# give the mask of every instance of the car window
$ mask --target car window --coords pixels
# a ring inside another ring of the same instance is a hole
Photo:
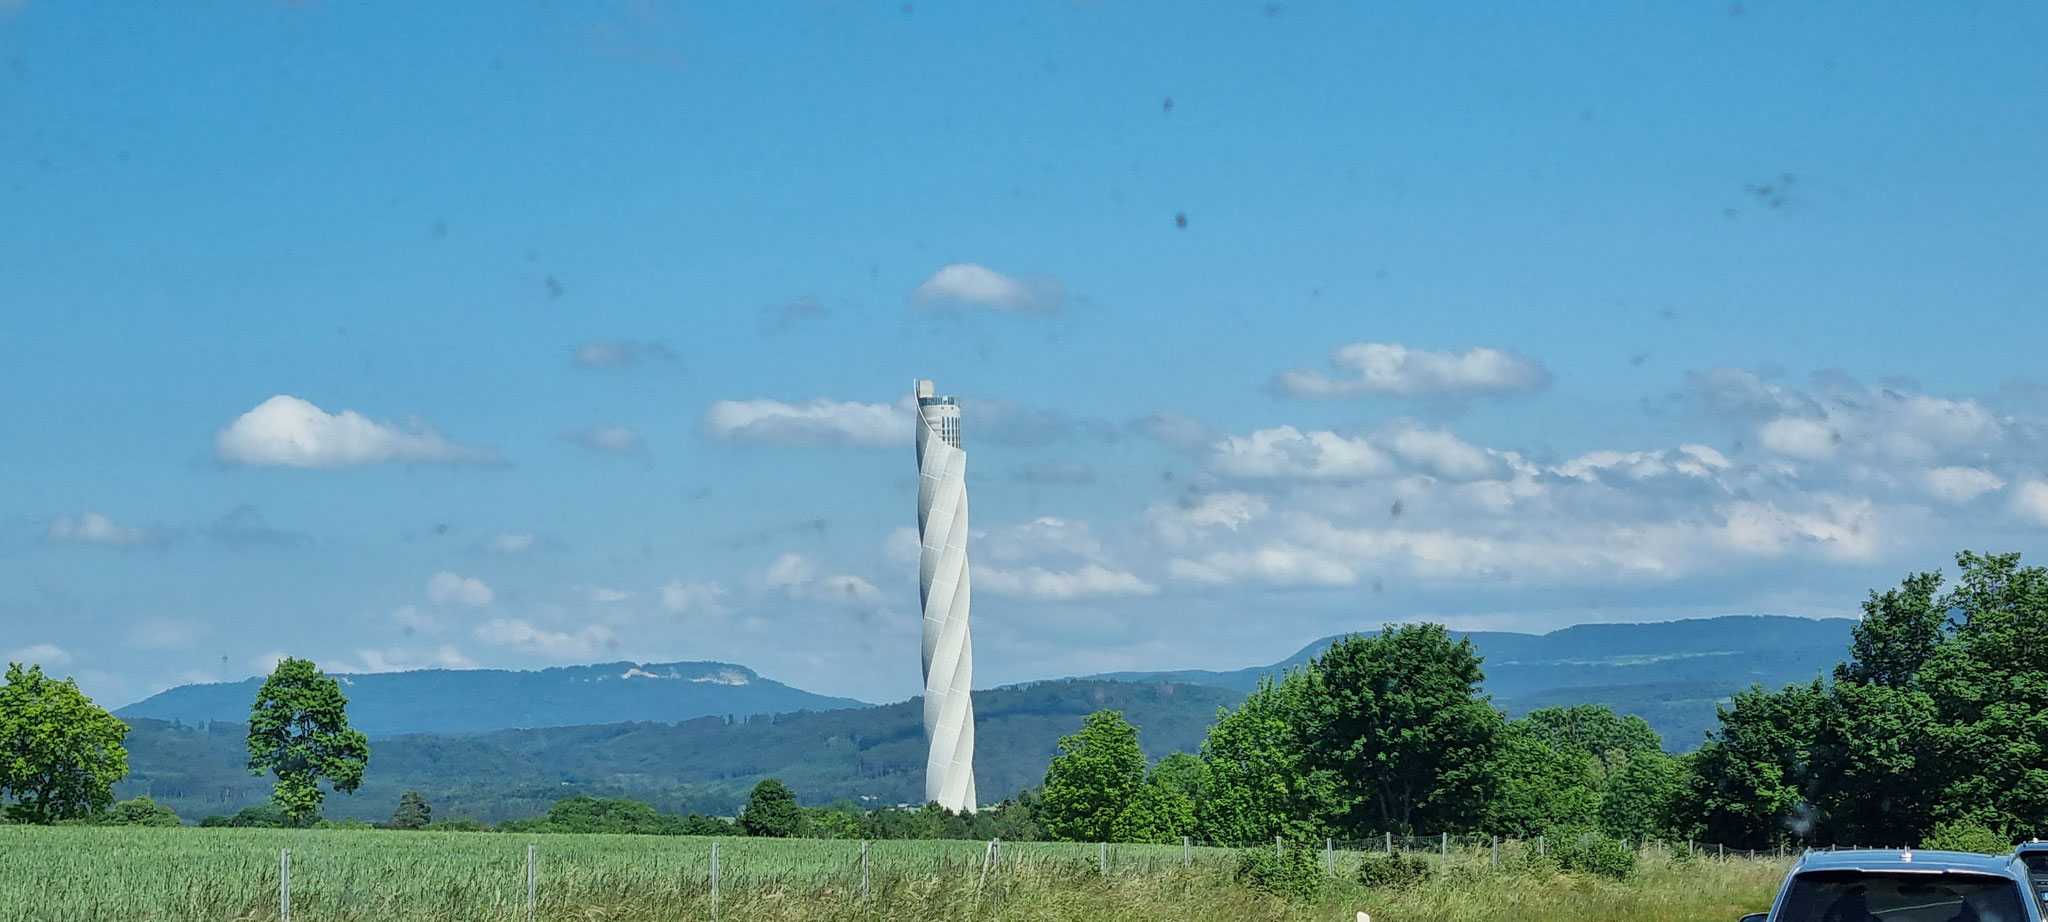
[[[1813,871],[1796,876],[1777,918],[1779,922],[2025,922],[2019,887],[2010,879],[1986,875],[1864,872],[1866,871]]]

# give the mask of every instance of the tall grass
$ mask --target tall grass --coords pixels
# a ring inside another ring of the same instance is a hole
[[[898,920],[1148,920],[1349,920],[1361,908],[1383,922],[1654,920],[1723,922],[1767,905],[1784,867],[1776,862],[1675,861],[1658,853],[1647,856],[1636,879],[1626,883],[1491,868],[1485,854],[1461,854],[1422,885],[1371,891],[1350,880],[1351,860],[1339,859],[1339,878],[1315,904],[1295,904],[1236,885],[1230,873],[1232,852],[1196,848],[1192,867],[1183,869],[1178,846],[1110,846],[1110,874],[1099,874],[1097,845],[1005,842],[999,866],[983,877],[984,842],[887,841],[870,844],[870,895],[861,897],[859,843],[847,841],[722,839],[719,919],[746,922],[821,919]],[[509,835],[378,831],[36,827],[0,827],[0,919],[28,922],[276,920],[280,848],[292,849],[292,918],[297,922],[469,922],[524,921],[526,845],[538,846],[538,920],[657,922],[710,919],[709,839],[632,836]]]

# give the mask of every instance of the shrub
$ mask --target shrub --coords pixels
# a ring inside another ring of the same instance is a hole
[[[180,817],[168,807],[158,804],[145,795],[129,800],[115,803],[98,821],[106,825],[160,826],[180,826]]]
[[[1965,821],[1953,821],[1937,825],[1923,837],[1922,847],[1928,849],[1983,853],[1988,854],[2003,854],[2012,851],[2012,839],[2007,833],[1975,822]]]
[[[1635,875],[1637,855],[1622,842],[1597,831],[1581,828],[1565,829],[1552,836],[1550,854],[1561,870],[1625,881]]]
[[[431,821],[421,828],[425,831],[482,832],[490,831],[490,827],[478,820],[468,817],[457,817],[449,820]]]
[[[1238,855],[1234,872],[1235,880],[1241,885],[1294,901],[1312,902],[1319,898],[1325,884],[1325,877],[1316,848],[1296,846],[1285,850],[1283,854],[1276,855],[1274,850],[1263,847],[1245,850]]]
[[[1399,852],[1391,854],[1368,854],[1361,859],[1356,877],[1362,885],[1371,888],[1386,888],[1412,885],[1421,882],[1429,876],[1431,865],[1427,859]]]

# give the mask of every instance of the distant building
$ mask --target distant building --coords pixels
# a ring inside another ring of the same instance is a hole
[[[973,769],[974,721],[971,698],[972,660],[969,627],[970,580],[967,554],[968,506],[965,479],[966,452],[961,448],[960,409],[952,397],[934,396],[933,381],[915,381],[917,409],[916,449],[919,473],[918,526],[921,546],[920,591],[923,616],[924,725],[929,743],[925,799],[956,812],[977,806]]]

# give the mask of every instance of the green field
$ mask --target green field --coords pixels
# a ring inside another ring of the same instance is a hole
[[[711,840],[679,837],[433,833],[376,831],[0,826],[0,918],[30,922],[277,920],[281,849],[290,848],[292,919],[319,922],[338,920],[525,920],[527,846],[536,846],[536,919],[646,921],[711,919]],[[1001,862],[984,876],[985,842],[887,841],[869,844],[870,890],[863,899],[859,842],[744,839],[720,840],[720,920],[873,919],[1133,920],[1346,919],[1362,908],[1382,922],[1649,920],[1724,922],[1767,904],[1784,866],[1772,861],[1673,861],[1660,852],[1645,853],[1640,876],[1628,883],[1493,870],[1486,852],[1454,853],[1450,868],[1425,884],[1396,891],[1371,891],[1341,880],[1315,905],[1292,904],[1233,884],[1228,850],[1196,848],[1185,870],[1180,847],[1112,845],[1105,877],[1096,844],[1004,843]],[[1353,859],[1339,852],[1340,872]]]

